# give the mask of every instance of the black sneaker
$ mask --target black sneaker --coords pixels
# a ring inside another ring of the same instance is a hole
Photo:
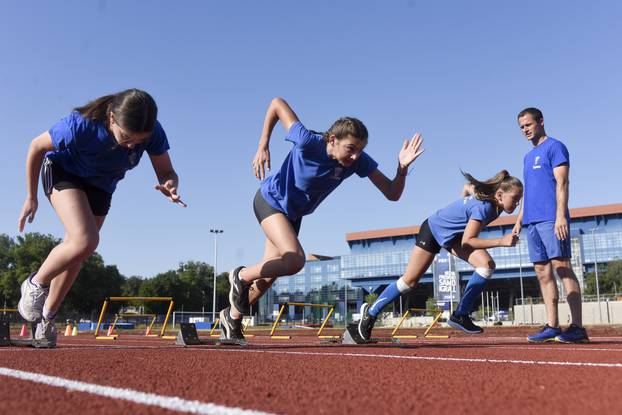
[[[229,275],[230,288],[229,297],[230,304],[234,306],[241,314],[246,315],[250,314],[249,297],[249,290],[252,284],[244,281],[239,278],[239,271],[245,267],[243,266],[239,266],[230,272]]]
[[[219,317],[220,319],[221,332],[220,339],[225,340],[243,341],[245,340],[244,336],[242,332],[242,319],[234,320],[230,315],[230,307],[221,310]]]
[[[361,305],[360,313],[361,317],[358,324],[358,330],[359,334],[363,340],[368,341],[371,339],[371,333],[373,328],[376,321],[376,318],[370,315],[368,311],[369,309],[369,304],[365,303]]]
[[[483,332],[483,329],[473,323],[468,315],[459,316],[454,313],[451,314],[450,318],[447,323],[450,327],[461,330],[469,334],[478,334]]]

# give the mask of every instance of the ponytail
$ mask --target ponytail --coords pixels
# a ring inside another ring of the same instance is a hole
[[[495,195],[498,190],[509,191],[514,188],[523,189],[523,184],[518,178],[511,176],[507,170],[502,170],[490,179],[481,182],[468,173],[461,171],[462,174],[469,183],[473,186],[475,199],[482,200],[495,201]]]

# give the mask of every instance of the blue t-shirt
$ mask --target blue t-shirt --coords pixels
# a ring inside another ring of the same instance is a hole
[[[298,121],[292,125],[286,139],[294,144],[278,172],[264,179],[261,184],[261,194],[270,206],[284,213],[291,220],[296,220],[313,212],[324,198],[330,194],[339,184],[354,173],[361,177],[366,177],[376,169],[379,164],[363,151],[357,160],[349,167],[342,166],[335,160],[330,158],[327,153],[326,144],[321,135],[313,134]]]
[[[524,191],[523,224],[528,224],[546,221],[555,221],[557,208],[556,189],[556,180],[553,172],[554,168],[564,164],[569,164],[569,154],[565,144],[549,136],[545,141],[532,149],[524,158]],[[568,210],[565,215],[569,217]]]
[[[448,248],[452,240],[458,235],[463,233],[470,219],[480,221],[485,226],[497,218],[500,214],[492,202],[479,200],[472,196],[467,196],[452,203],[434,214],[428,218],[428,224],[433,235],[439,245]]]
[[[88,183],[109,193],[113,193],[119,180],[125,176],[125,172],[135,167],[138,163],[144,151],[151,155],[160,155],[165,153],[169,147],[166,135],[161,125],[157,120],[152,136],[140,144],[131,149],[126,148],[118,145],[114,137],[103,124],[84,117],[78,112],[73,112],[53,125],[49,130],[55,150],[49,152],[45,155],[65,170],[84,179]]]

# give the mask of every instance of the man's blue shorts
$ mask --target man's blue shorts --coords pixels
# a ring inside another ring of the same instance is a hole
[[[530,261],[534,263],[539,262],[546,262],[551,259],[560,258],[571,258],[571,249],[570,236],[563,240],[558,240],[554,231],[555,221],[546,221],[529,224],[527,230],[527,236]]]

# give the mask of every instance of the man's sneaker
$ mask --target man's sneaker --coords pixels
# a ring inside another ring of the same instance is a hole
[[[37,325],[35,333],[33,342],[36,347],[48,348],[52,348],[56,347],[57,333],[55,323],[55,319],[49,319],[43,318]]]
[[[547,323],[541,330],[541,331],[535,334],[528,336],[527,341],[535,343],[550,342],[554,342],[559,335],[562,334],[560,327],[550,327]]]
[[[252,284],[244,281],[239,278],[239,271],[245,267],[243,266],[239,266],[230,272],[229,275],[230,288],[229,297],[230,304],[234,306],[241,314],[246,315],[250,314],[249,297],[249,290]]]
[[[360,313],[361,317],[358,323],[358,332],[363,340],[368,341],[371,339],[371,333],[373,328],[376,321],[376,317],[371,316],[369,313],[369,303],[365,303],[361,305]]]
[[[585,343],[589,341],[585,328],[578,326],[572,323],[568,328],[560,334],[555,337],[556,341],[564,343]]]
[[[245,340],[244,336],[242,332],[242,319],[237,320],[233,319],[230,315],[230,307],[221,310],[219,317],[220,318],[221,332],[220,340],[228,340],[243,341]]]
[[[463,331],[469,334],[478,334],[483,332],[482,328],[474,324],[471,319],[468,315],[462,315],[460,316],[453,312],[450,317],[447,323],[450,327]]]
[[[42,309],[49,292],[49,286],[45,287],[39,286],[33,283],[31,280],[35,273],[33,273],[25,279],[21,285],[21,297],[18,304],[18,309],[20,314],[27,322],[36,322],[42,319]]]

